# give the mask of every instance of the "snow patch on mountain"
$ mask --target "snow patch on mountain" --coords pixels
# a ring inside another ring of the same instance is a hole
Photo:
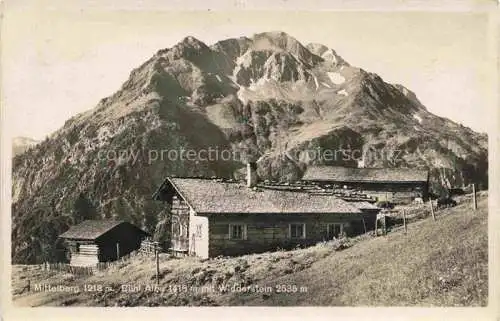
[[[422,123],[422,119],[419,115],[415,114],[413,116],[414,120],[415,119],[420,123]]]
[[[328,50],[324,52],[321,56],[324,59],[328,61],[330,61],[336,64],[337,64],[338,60],[337,61],[337,56],[335,54],[332,49],[328,49]]]
[[[239,90],[237,92],[237,96],[240,101],[244,104],[248,103],[247,102],[247,99],[245,93],[247,89],[245,87],[241,86]]]
[[[313,76],[316,87],[317,90],[319,87],[319,85],[318,80],[316,76]]]
[[[331,82],[337,85],[339,85],[345,82],[345,78],[339,73],[335,72],[327,72],[328,77],[330,78]]]
[[[336,93],[339,95],[348,96],[348,92],[344,89],[341,90]]]

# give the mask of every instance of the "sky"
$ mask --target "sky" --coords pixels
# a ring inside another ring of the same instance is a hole
[[[94,107],[100,99],[114,93],[128,77],[132,69],[139,66],[159,49],[171,47],[186,36],[191,35],[208,44],[230,37],[250,36],[258,32],[277,30],[287,32],[305,45],[310,42],[318,42],[332,48],[350,64],[378,74],[387,82],[401,84],[413,91],[421,101],[431,112],[448,118],[482,132],[487,132],[493,124],[491,115],[492,69],[491,30],[487,13],[480,11],[411,11],[401,12],[318,11],[290,10],[286,12],[262,10],[262,6],[251,7],[259,11],[233,10],[244,3],[236,1],[232,11],[211,10],[177,11],[157,6],[127,6],[127,0],[118,7],[107,1],[88,1],[86,7],[75,2],[31,0],[20,0],[5,4],[2,26],[2,104],[11,137],[22,136],[41,139],[62,126],[71,116]]]

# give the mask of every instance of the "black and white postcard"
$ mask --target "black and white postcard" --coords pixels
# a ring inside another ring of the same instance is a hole
[[[346,307],[362,308],[365,316],[378,316],[373,307],[400,308],[382,318],[411,318],[410,307],[417,318],[426,318],[418,308],[462,308],[455,316],[498,319],[498,267],[492,266],[498,238],[495,199],[498,136],[496,2],[458,1],[455,5],[436,2],[436,7],[410,7],[393,0],[377,11],[373,3],[301,4],[297,0],[272,3],[241,1],[221,3],[163,3],[159,1],[4,1],[2,23],[2,221],[7,310],[23,307],[62,307],[56,313],[76,318],[74,307],[111,307],[118,316],[124,306],[141,312],[164,307],[163,316],[174,316],[173,307],[205,308],[218,307],[221,316],[240,318],[222,307],[245,307],[253,315],[257,306],[277,313],[276,307],[329,308],[320,315],[349,317]],[[38,318],[49,317],[36,309],[31,309]]]

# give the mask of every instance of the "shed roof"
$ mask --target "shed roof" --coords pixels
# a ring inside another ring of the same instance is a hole
[[[116,220],[107,219],[103,220],[86,220],[76,225],[69,227],[71,228],[58,237],[64,238],[71,239],[94,240],[121,224],[133,224],[120,220]],[[137,227],[133,225],[135,227],[139,230],[146,234],[148,234]]]
[[[395,182],[426,182],[428,179],[428,171],[426,170],[405,168],[354,168],[335,166],[309,166],[306,171],[302,179],[308,181],[357,182],[372,182],[376,183]]]
[[[362,213],[356,205],[343,200],[333,195],[316,195],[307,192],[284,190],[271,189],[264,186],[259,186],[254,190],[239,182],[227,182],[209,179],[189,178],[167,178],[163,188],[173,187],[198,214],[221,213],[331,213]]]

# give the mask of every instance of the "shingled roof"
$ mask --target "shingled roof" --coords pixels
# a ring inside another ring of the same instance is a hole
[[[231,213],[349,213],[361,213],[358,207],[333,195],[315,195],[311,193],[295,191],[270,189],[263,186],[252,189],[239,182],[227,182],[209,179],[189,178],[167,178],[162,188],[173,187],[182,197],[198,214]]]
[[[336,166],[309,166],[306,171],[302,179],[306,181],[320,181],[343,182],[374,182],[378,183],[393,182],[426,182],[428,179],[428,171],[415,169],[403,168],[352,168]]]
[[[380,208],[366,201],[361,201],[363,202],[354,202],[355,206],[362,210],[380,210]]]
[[[121,224],[131,224],[124,221],[118,220],[86,220],[73,226],[68,230],[64,233],[58,237],[69,239],[94,240]]]

